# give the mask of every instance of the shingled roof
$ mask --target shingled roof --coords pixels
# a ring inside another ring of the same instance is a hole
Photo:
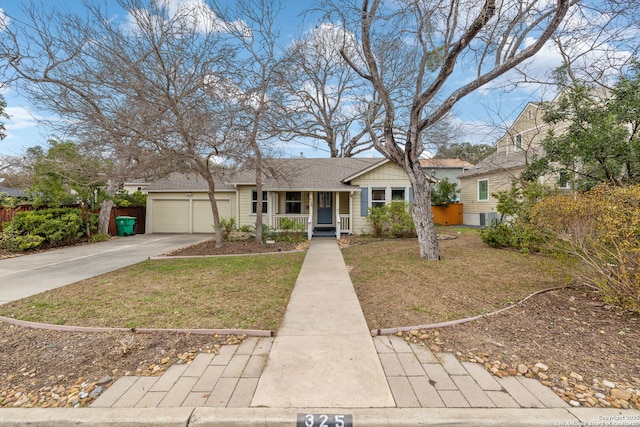
[[[462,175],[458,178],[467,178],[475,176],[498,172],[526,166],[528,157],[529,157],[529,161],[534,153],[532,147],[528,152],[524,150],[511,153],[507,155],[503,152],[497,152],[490,155],[471,168]]]
[[[27,196],[25,191],[24,190],[0,186],[0,194],[6,194],[7,196],[14,197],[25,197]]]
[[[288,159],[266,159],[265,164],[265,177],[263,181],[263,190],[268,191],[284,191],[292,189],[300,191],[309,190],[336,191],[354,189],[348,181],[359,174],[387,161],[383,158],[290,158]],[[151,191],[207,191],[207,185],[203,178],[194,173],[186,174],[175,173],[151,184],[146,190]],[[216,186],[218,190],[229,190],[234,189],[236,185],[255,185],[255,171],[248,166],[246,169],[217,179]]]

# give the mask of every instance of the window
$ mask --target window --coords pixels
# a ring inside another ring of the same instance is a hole
[[[489,198],[489,185],[488,180],[479,180],[478,183],[478,200],[481,201],[487,201]]]
[[[252,190],[252,214],[256,214],[257,212],[257,192],[256,190]],[[262,194],[263,198],[262,207],[262,213],[267,213],[268,202],[267,201],[267,191],[263,191]]]
[[[570,175],[568,171],[562,171],[559,173],[558,182],[558,187],[564,189],[566,189],[570,187]]]
[[[522,135],[520,134],[518,134],[514,136],[514,144],[516,148],[521,149],[522,147]]]
[[[392,202],[395,201],[405,202],[405,189],[403,188],[396,188],[391,190],[391,198]]]
[[[385,205],[386,201],[386,190],[384,189],[374,189],[376,188],[372,189],[372,195],[371,206],[374,207],[381,207]]]
[[[302,214],[302,192],[286,192],[285,199],[285,214]]]

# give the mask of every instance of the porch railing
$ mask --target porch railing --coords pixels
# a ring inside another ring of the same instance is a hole
[[[288,220],[293,221],[297,225],[297,229],[303,232],[308,232],[308,226],[309,216],[305,214],[275,214],[272,216],[271,227],[276,231],[284,231],[282,224],[283,220]],[[351,215],[347,214],[340,214],[340,231],[343,233],[352,233]]]
[[[303,232],[307,232],[308,215],[302,214],[277,214],[272,216],[272,227],[277,231],[283,231],[282,222],[284,219],[293,221],[296,225],[297,229]]]
[[[350,215],[346,214],[345,215],[341,214],[340,217],[340,229],[342,233],[350,233],[352,232],[351,227],[351,219]]]

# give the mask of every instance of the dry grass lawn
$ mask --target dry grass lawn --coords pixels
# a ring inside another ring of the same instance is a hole
[[[234,328],[275,330],[279,326],[304,257],[304,252],[282,254],[182,259],[151,260],[123,269],[27,298],[0,307],[0,315],[30,321],[79,326],[173,328]]]
[[[468,317],[493,311],[518,301],[536,291],[547,288],[571,284],[574,279],[572,269],[552,258],[534,254],[530,255],[510,250],[497,250],[484,245],[479,238],[476,231],[462,229],[453,240],[441,240],[442,262],[420,261],[418,245],[415,239],[383,241],[354,245],[343,250],[345,261],[350,269],[353,282],[369,326],[373,329],[426,324]]]

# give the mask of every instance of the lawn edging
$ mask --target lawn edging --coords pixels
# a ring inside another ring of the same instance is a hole
[[[460,319],[423,325],[402,327],[385,328],[373,329],[370,331],[373,336],[389,335],[396,334],[400,332],[407,332],[412,330],[429,329],[434,329],[456,325],[465,323],[496,315],[516,307],[527,301],[531,298],[540,294],[556,290],[580,287],[584,285],[567,285],[539,290],[529,295],[523,299],[515,303],[501,309],[492,312],[486,313],[471,317]]]
[[[0,321],[11,325],[29,328],[33,329],[48,330],[63,332],[80,332],[91,333],[118,332],[149,333],[164,332],[203,335],[243,335],[255,337],[272,337],[275,335],[274,331],[264,330],[225,329],[188,329],[166,328],[120,328],[98,327],[87,327],[64,325],[58,325],[26,321],[0,316]]]

